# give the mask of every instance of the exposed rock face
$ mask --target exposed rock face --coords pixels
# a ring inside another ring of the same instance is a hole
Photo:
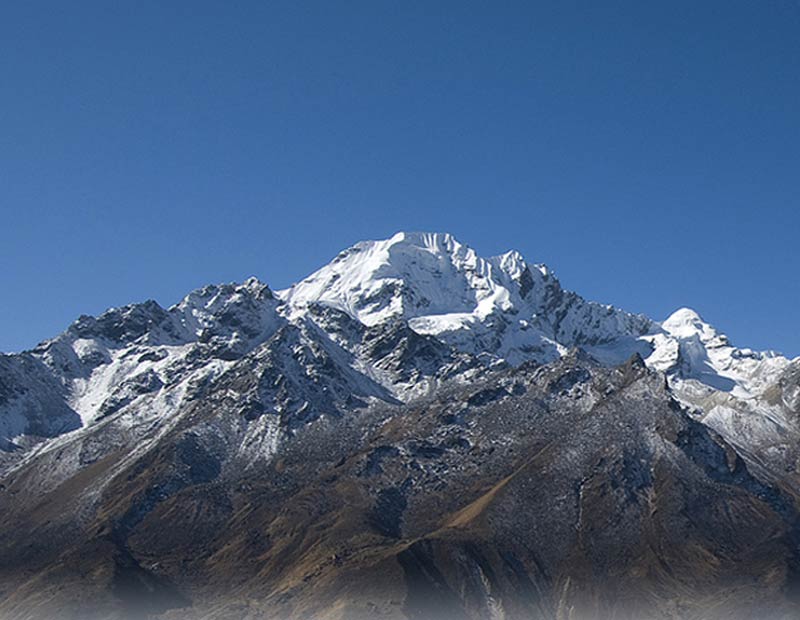
[[[80,319],[63,334],[30,352],[0,358],[0,618],[259,618],[560,619],[794,618],[800,616],[800,532],[797,506],[800,384],[797,360],[735,348],[695,313],[682,309],[662,324],[589,301],[563,289],[547,267],[527,264],[517,252],[485,260],[447,235],[401,234],[385,241],[359,244],[292,289],[275,293],[258,281],[202,288],[168,310],[151,301]]]

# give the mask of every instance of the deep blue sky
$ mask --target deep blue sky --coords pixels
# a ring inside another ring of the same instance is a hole
[[[398,230],[449,231],[484,255],[518,248],[531,261],[549,263],[566,286],[588,297],[661,318],[689,304],[742,345],[800,354],[800,250],[800,3],[795,0],[426,2],[406,1],[288,2],[39,2],[5,3],[0,14],[0,351],[24,349],[61,331],[78,315],[152,297],[167,306],[197,286],[256,275],[278,289],[300,279],[357,239],[386,237]]]

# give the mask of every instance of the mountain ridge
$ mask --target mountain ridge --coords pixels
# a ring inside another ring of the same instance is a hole
[[[209,285],[188,293],[182,300],[166,309],[153,300],[111,309],[96,317],[81,316],[63,334],[24,353],[42,361],[59,375],[84,426],[100,413],[86,384],[97,366],[108,366],[110,353],[133,343],[152,347],[165,346],[178,357],[184,351],[172,349],[203,343],[211,350],[207,355],[221,363],[237,359],[268,339],[282,324],[315,322],[312,306],[343,313],[366,328],[393,321],[404,321],[415,334],[435,338],[458,352],[480,358],[484,364],[552,361],[576,345],[605,364],[618,364],[637,352],[651,366],[675,377],[675,384],[688,380],[750,400],[759,395],[770,381],[793,362],[777,354],[730,347],[727,339],[688,308],[678,309],[662,323],[584,299],[564,289],[546,265],[528,263],[517,250],[486,259],[447,233],[399,233],[386,240],[360,242],[341,252],[329,263],[291,287],[275,292],[254,276],[239,284]],[[129,387],[128,399],[157,386],[160,380],[152,374]],[[334,333],[326,335],[353,354],[353,345]],[[117,368],[100,387],[125,381]],[[13,441],[11,423],[7,421],[3,441]],[[166,355],[163,350],[149,355]]]
[[[81,615],[93,608],[74,593],[88,587],[115,618],[162,616],[199,608],[210,618],[226,618],[247,601],[257,600],[253,617],[322,618],[385,617],[423,620],[430,600],[454,618],[529,618],[564,619],[570,606],[591,617],[639,617],[645,600],[658,600],[656,618],[681,618],[681,604],[701,614],[707,598],[735,618],[729,598],[751,612],[750,598],[766,597],[782,613],[795,613],[793,582],[800,569],[800,360],[735,347],[695,312],[682,307],[661,323],[565,291],[549,267],[529,263],[516,251],[485,259],[447,234],[399,233],[387,240],[358,243],[291,288],[275,291],[259,280],[202,287],[167,309],[152,301],[111,309],[97,317],[81,317],[60,335],[22,354],[0,356],[0,523],[0,591],[13,595],[0,609],[14,618],[37,618],[25,605],[66,605]],[[631,609],[600,581],[637,592]],[[662,547],[652,528],[661,529],[683,555]],[[146,610],[134,610],[144,592],[161,593]],[[377,580],[374,566],[382,566],[397,579]],[[762,585],[757,570],[784,576]],[[674,580],[683,570],[695,577],[693,584]],[[542,525],[560,533],[564,541],[550,540]],[[201,584],[238,593],[222,596]],[[743,580],[739,591],[724,579]]]

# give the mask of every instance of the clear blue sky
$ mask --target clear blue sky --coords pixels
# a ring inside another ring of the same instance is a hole
[[[588,297],[660,318],[689,304],[742,345],[800,354],[800,249],[800,2],[793,0],[429,2],[348,1],[226,2],[108,1],[6,2],[0,14],[0,350],[19,350],[60,332],[79,315],[152,297],[167,306],[197,286],[256,275],[278,289],[300,279],[358,239],[387,237],[399,229],[449,231],[484,255],[517,248],[531,261],[549,263],[566,286]]]

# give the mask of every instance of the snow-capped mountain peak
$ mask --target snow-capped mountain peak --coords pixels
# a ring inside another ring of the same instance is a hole
[[[563,288],[547,266],[528,263],[518,251],[485,259],[447,233],[398,233],[389,239],[359,243],[339,254],[333,261],[290,289],[277,293],[290,309],[290,316],[302,315],[310,304],[319,304],[340,310],[369,327],[391,320],[406,320],[417,333],[435,337],[465,352],[502,359],[514,364],[530,359],[545,361],[556,358],[573,345],[604,346],[620,339],[632,339],[651,329],[649,320],[598,304],[592,304]],[[639,349],[629,341],[620,347],[613,346],[599,353],[616,361]]]
[[[268,330],[276,321],[275,309],[277,302],[272,292],[267,285],[256,278],[252,277],[241,284],[210,285],[193,291],[177,304],[170,308],[170,312],[186,330],[188,338],[203,337],[209,331],[227,327],[229,332],[244,332],[252,339]]]
[[[704,343],[710,343],[715,340],[720,340],[719,344],[727,344],[727,338],[719,333],[715,328],[703,320],[701,316],[694,310],[690,308],[684,307],[679,309],[669,316],[665,321],[661,323],[661,327],[672,336],[676,338],[683,339],[697,337]]]
[[[445,233],[399,233],[387,240],[361,242],[339,254],[333,261],[281,295],[291,306],[301,309],[309,303],[320,303],[342,310],[366,325],[375,325],[391,317],[408,319],[421,316],[477,312],[485,317],[497,308],[508,310],[512,303],[512,289],[520,289],[519,279],[525,269],[524,259],[515,251],[493,260],[479,257],[474,250]]]
[[[775,382],[790,360],[771,351],[761,352],[733,347],[727,336],[708,323],[694,310],[684,307],[676,311],[660,324],[660,330],[643,338],[652,344],[653,350],[647,360],[649,366],[667,373],[672,378],[674,386],[687,402],[696,403],[707,397],[708,389],[730,394],[732,397],[748,400],[758,397]]]

